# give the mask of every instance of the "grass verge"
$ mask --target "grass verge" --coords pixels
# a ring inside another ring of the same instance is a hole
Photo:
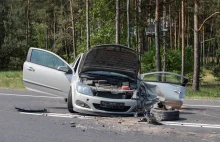
[[[189,85],[188,84],[187,89],[186,98],[197,99],[220,99],[220,83],[216,77],[214,77],[210,70],[204,70],[205,75],[202,79],[202,84],[200,86],[200,90],[196,92],[191,89],[193,88]]]
[[[220,86],[218,85],[201,85],[200,88],[200,90],[196,92],[193,91],[190,85],[189,87],[188,85],[187,89],[186,98],[193,99],[220,99]]]
[[[4,88],[17,89],[24,89],[22,78],[22,71],[0,71],[0,88]]]

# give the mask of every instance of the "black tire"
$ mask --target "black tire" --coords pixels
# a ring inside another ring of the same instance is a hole
[[[167,121],[179,120],[179,110],[167,110],[155,108],[152,108],[151,111],[151,113],[158,117],[160,117],[160,120]]]
[[[74,113],[72,99],[72,90],[71,87],[68,95],[67,104],[68,111],[71,113]]]

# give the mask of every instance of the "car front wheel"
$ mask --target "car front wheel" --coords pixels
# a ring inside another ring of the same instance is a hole
[[[70,87],[70,89],[67,100],[67,106],[68,110],[70,113],[74,113],[72,99],[72,90]]]

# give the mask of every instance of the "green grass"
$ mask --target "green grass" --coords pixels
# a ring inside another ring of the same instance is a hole
[[[215,77],[214,78],[213,73],[212,75],[210,70],[204,70],[205,76],[203,78],[202,85],[220,85],[220,81]]]
[[[200,86],[200,90],[196,92],[192,90],[192,87],[191,86],[187,86],[187,91],[186,98],[199,99],[220,99],[220,81],[218,81],[216,77],[213,76],[209,70],[204,70],[205,75],[202,80],[203,80]]]
[[[188,86],[187,89],[186,98],[197,99],[220,99],[220,86],[218,85],[201,85],[200,88],[200,90],[196,92],[193,91],[191,86]]]
[[[22,71],[0,71],[0,88],[4,88],[19,89],[24,89],[22,78]]]

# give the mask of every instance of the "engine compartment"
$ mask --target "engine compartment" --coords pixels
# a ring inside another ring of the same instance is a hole
[[[123,81],[107,79],[98,80],[94,80],[84,78],[82,79],[82,83],[83,83],[90,87],[92,91],[94,96],[106,98],[117,99],[131,99],[135,90],[137,87],[137,85],[135,83],[127,81]]]

